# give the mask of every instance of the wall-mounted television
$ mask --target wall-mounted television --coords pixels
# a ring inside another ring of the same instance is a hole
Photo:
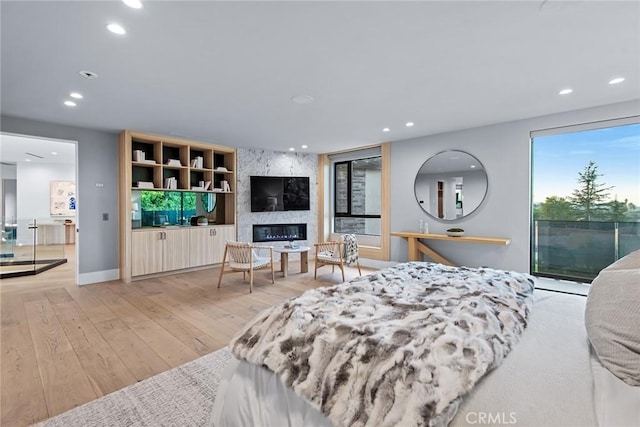
[[[286,177],[264,176],[250,176],[251,208],[251,212],[282,211],[299,211],[310,210],[310,190],[309,177]]]

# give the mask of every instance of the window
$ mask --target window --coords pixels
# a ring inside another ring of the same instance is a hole
[[[338,233],[350,233],[364,235],[381,235],[381,155],[369,157],[334,162],[334,216],[333,232]]]
[[[640,247],[640,125],[637,118],[632,118],[532,133],[532,214],[531,241],[531,271],[534,275],[589,282],[598,274],[601,269]]]

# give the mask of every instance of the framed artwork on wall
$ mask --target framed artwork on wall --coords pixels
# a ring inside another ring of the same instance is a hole
[[[50,212],[51,216],[75,216],[76,208],[76,189],[74,181],[51,181],[50,190]]]

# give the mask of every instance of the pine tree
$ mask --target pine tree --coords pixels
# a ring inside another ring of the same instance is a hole
[[[590,161],[583,171],[578,173],[579,177],[578,182],[582,186],[574,190],[569,200],[579,213],[579,220],[589,221],[598,219],[599,213],[601,212],[604,200],[609,196],[608,191],[615,187],[605,187],[605,184],[596,182],[599,177],[604,175],[597,173],[598,168],[594,161]]]

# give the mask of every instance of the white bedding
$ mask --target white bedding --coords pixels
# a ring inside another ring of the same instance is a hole
[[[586,299],[582,297],[537,290],[533,293],[536,300],[529,325],[518,344],[504,361],[500,367],[486,376],[464,400],[450,426],[489,425],[508,425],[540,427],[549,426],[595,426],[608,427],[639,426],[640,422],[639,413],[640,389],[636,387],[617,387],[616,382],[605,376],[608,383],[602,383],[594,390],[594,380],[588,342],[584,326],[584,310]],[[217,427],[236,426],[287,426],[324,427],[332,425],[321,413],[313,408],[302,398],[284,386],[273,373],[261,367],[235,360],[228,367],[218,392],[212,415],[211,424]],[[600,413],[596,417],[596,399]]]

